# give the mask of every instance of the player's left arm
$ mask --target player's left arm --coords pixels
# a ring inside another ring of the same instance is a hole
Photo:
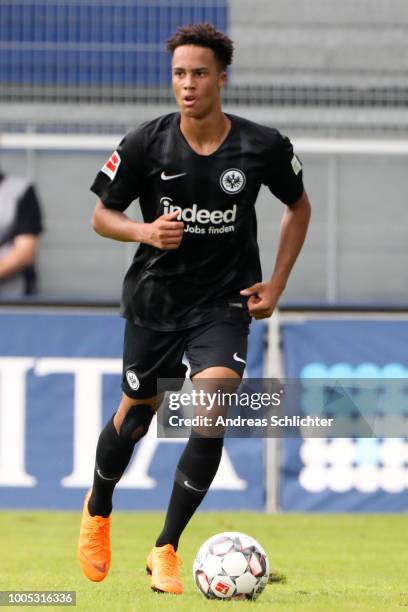
[[[281,221],[278,249],[273,273],[271,279],[267,282],[257,283],[241,291],[241,295],[249,297],[247,304],[250,315],[257,319],[267,318],[271,316],[281,295],[285,288],[291,271],[304,243],[311,214],[311,206],[307,195],[305,190],[297,201],[286,208]]]

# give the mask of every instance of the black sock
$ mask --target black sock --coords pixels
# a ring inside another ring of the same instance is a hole
[[[132,456],[135,442],[126,440],[120,437],[115,428],[112,417],[100,434],[96,451],[96,458],[92,491],[88,504],[88,509],[91,516],[96,515],[106,517],[112,512],[112,498],[114,489],[124,472]]]
[[[114,488],[119,481],[131,459],[136,442],[142,438],[147,432],[154,414],[151,407],[147,404],[136,404],[129,409],[124,418],[118,434],[114,425],[114,414],[100,434],[97,446],[93,485],[92,492],[88,504],[88,510],[91,516],[99,516],[108,517],[112,510],[112,499]]]
[[[221,459],[223,443],[223,438],[209,438],[196,435],[190,438],[178,463],[172,492],[163,529],[156,542],[156,546],[162,546],[166,544],[172,544],[177,551],[180,536],[197,508],[205,496],[216,474]]]

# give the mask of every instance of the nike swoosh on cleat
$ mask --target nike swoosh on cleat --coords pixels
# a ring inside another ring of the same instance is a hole
[[[239,357],[238,356],[236,351],[233,356],[233,359],[238,362],[240,362],[244,364],[246,364],[246,361]]]
[[[170,180],[184,176],[187,174],[186,172],[178,174],[172,175],[165,175],[167,174],[163,171],[161,174],[161,179],[165,181]]]
[[[185,486],[197,492],[205,492],[208,490],[206,489],[198,489],[190,484],[187,479],[186,481],[185,479],[184,484]]]
[[[81,552],[82,555],[90,565],[92,565],[95,569],[101,573],[105,573],[107,569],[107,567],[106,563],[100,564],[98,564],[94,562],[90,559],[87,556],[84,552]]]

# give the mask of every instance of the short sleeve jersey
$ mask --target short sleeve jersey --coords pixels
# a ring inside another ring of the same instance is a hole
[[[180,131],[180,113],[172,113],[147,123],[127,135],[97,175],[91,188],[107,208],[123,211],[138,197],[144,221],[148,223],[169,212],[179,211],[178,218],[184,222],[183,238],[178,250],[163,250],[143,243],[139,246],[124,280],[122,299],[122,315],[140,325],[157,330],[185,329],[209,320],[218,312],[232,303],[246,305],[246,301],[240,295],[241,290],[261,280],[255,204],[261,185],[267,185],[272,193],[286,205],[294,204],[303,194],[302,167],[289,140],[274,129],[262,126],[230,114],[231,128],[227,137],[215,152],[208,156],[196,154]]]

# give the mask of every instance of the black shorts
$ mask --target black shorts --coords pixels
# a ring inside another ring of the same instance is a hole
[[[190,377],[207,368],[217,366],[227,367],[235,371],[242,377],[246,364],[247,340],[249,329],[250,318],[247,312],[231,312],[228,316],[179,331],[159,331],[140,327],[127,319],[126,323],[124,341],[122,388],[127,396],[137,399],[151,398],[157,395],[157,379],[162,378],[184,379],[188,369],[183,362],[183,356],[185,352],[190,365]]]

